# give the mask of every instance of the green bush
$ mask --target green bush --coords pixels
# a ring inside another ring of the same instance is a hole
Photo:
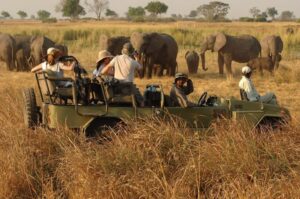
[[[55,18],[46,18],[48,19],[44,19],[43,18],[42,23],[57,23],[57,19]]]
[[[254,19],[250,17],[241,17],[240,16],[239,21],[244,22],[254,22]]]

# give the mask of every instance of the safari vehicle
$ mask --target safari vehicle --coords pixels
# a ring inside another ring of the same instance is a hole
[[[78,63],[75,71],[75,79],[67,78],[57,78],[52,76],[47,72],[36,74],[36,78],[40,97],[41,104],[37,106],[34,89],[30,88],[24,89],[23,93],[24,105],[24,120],[26,125],[31,128],[38,124],[51,129],[54,129],[60,126],[65,126],[71,129],[81,129],[88,135],[92,134],[99,130],[104,126],[113,126],[122,121],[132,118],[144,118],[153,116],[164,117],[164,115],[174,115],[186,121],[189,127],[198,129],[207,128],[217,119],[227,118],[236,121],[245,121],[249,126],[254,128],[265,124],[275,125],[280,124],[290,117],[289,111],[277,105],[268,104],[264,104],[260,102],[250,102],[246,100],[240,100],[233,97],[227,99],[215,96],[208,96],[206,92],[201,95],[198,102],[198,106],[186,108],[170,106],[169,96],[164,93],[161,85],[157,84],[147,85],[144,94],[145,106],[141,107],[138,104],[133,93],[134,85],[130,84],[111,81],[93,81],[84,77]],[[61,83],[66,81],[72,84],[68,88],[56,86]],[[77,60],[73,57],[68,56],[63,59],[68,60]],[[95,87],[99,87],[96,91],[90,88]]]

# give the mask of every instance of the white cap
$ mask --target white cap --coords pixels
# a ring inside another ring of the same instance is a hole
[[[251,72],[252,71],[250,67],[248,66],[244,66],[242,69],[242,73],[245,74],[247,74]]]
[[[47,49],[47,55],[55,55],[55,53],[59,52],[59,50],[55,48],[51,47]]]

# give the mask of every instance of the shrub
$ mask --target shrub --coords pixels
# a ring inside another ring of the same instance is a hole
[[[240,16],[239,21],[244,22],[254,22],[254,19],[250,17],[241,17]]]
[[[44,19],[43,18],[42,23],[57,23],[57,19],[55,18],[46,18],[48,19]]]

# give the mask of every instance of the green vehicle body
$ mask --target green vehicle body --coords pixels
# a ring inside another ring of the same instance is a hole
[[[227,98],[213,96],[207,99],[202,106],[184,108],[168,106],[166,102],[168,97],[164,93],[161,85],[148,85],[146,89],[150,87],[154,87],[156,92],[160,94],[160,103],[153,106],[137,107],[133,94],[121,96],[116,96],[120,99],[113,101],[104,96],[104,104],[83,104],[77,101],[78,92],[74,80],[51,78],[56,81],[63,80],[73,81],[72,86],[69,90],[72,99],[72,103],[66,104],[58,104],[51,100],[51,95],[47,101],[43,95],[41,87],[41,81],[52,79],[46,77],[44,73],[42,79],[37,76],[37,80],[39,91],[41,98],[41,104],[37,109],[37,113],[40,117],[39,121],[44,126],[53,129],[63,126],[72,129],[81,129],[84,131],[90,127],[95,121],[100,122],[99,125],[104,125],[111,120],[124,121],[135,118],[146,118],[154,116],[163,118],[167,115],[175,116],[185,121],[190,128],[200,129],[207,128],[217,119],[230,119],[239,122],[246,122],[250,128],[254,128],[266,122],[279,123],[291,118],[288,110],[277,105],[271,104],[266,104],[259,102],[251,102],[237,99],[233,97]],[[104,94],[105,87],[104,83],[99,83]],[[207,102],[212,99],[212,103]],[[127,102],[125,106],[123,102]]]

